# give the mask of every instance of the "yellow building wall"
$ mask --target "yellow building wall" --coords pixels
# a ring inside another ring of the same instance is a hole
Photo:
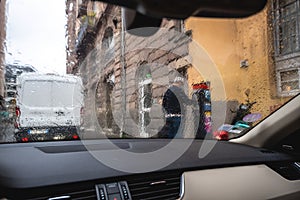
[[[189,84],[195,83],[203,80],[207,80],[211,81],[212,87],[212,98],[218,100],[236,100],[240,103],[245,102],[246,98],[245,92],[248,88],[250,91],[250,101],[258,101],[253,107],[251,112],[260,112],[265,118],[277,106],[283,104],[289,98],[281,98],[276,96],[276,83],[274,67],[272,61],[271,55],[272,51],[272,45],[271,34],[269,34],[267,9],[254,16],[244,19],[233,20],[225,19],[189,18],[186,22],[186,30],[192,30],[192,37],[193,41],[190,46],[190,54],[192,58],[192,62],[193,68],[188,69]],[[205,74],[201,73],[209,67],[215,67],[219,73],[221,78],[219,79],[213,75],[208,73]],[[222,91],[221,86],[216,86],[216,82],[221,80],[223,83],[226,95],[225,97],[218,96]],[[245,68],[240,68],[240,61],[248,59],[249,67]],[[214,64],[214,66],[204,59],[199,59],[199,57],[209,57]],[[203,52],[208,54],[206,56],[202,55]]]

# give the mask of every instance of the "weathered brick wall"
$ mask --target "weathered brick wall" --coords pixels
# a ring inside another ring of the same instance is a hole
[[[95,120],[106,134],[119,134],[121,129],[128,134],[140,137],[141,113],[140,100],[141,98],[138,89],[140,79],[139,74],[142,68],[148,65],[150,70],[151,78],[151,100],[150,123],[145,123],[145,130],[151,136],[156,135],[164,125],[164,118],[161,105],[163,95],[167,89],[170,81],[177,75],[175,69],[179,67],[184,67],[178,65],[178,60],[184,58],[188,53],[188,47],[189,39],[183,34],[177,32],[181,27],[181,22],[173,20],[164,20],[162,24],[164,28],[151,37],[141,37],[133,36],[127,33],[122,36],[121,9],[118,7],[109,5],[99,14],[99,22],[94,31],[96,31],[93,46],[87,50],[85,57],[79,56],[79,71],[82,76],[87,95],[86,104],[87,113],[95,113],[96,120],[91,117],[89,122],[91,126],[95,126]],[[112,29],[113,37],[109,47],[104,48],[104,39],[108,28]],[[82,43],[83,46],[88,44]],[[97,2],[96,4],[102,4]]]
[[[164,31],[150,38],[137,38],[129,35],[126,38],[126,45],[128,49],[128,56],[126,56],[127,75],[126,78],[126,89],[128,112],[131,114],[126,116],[125,131],[132,134],[134,133],[138,135],[140,132],[137,125],[138,121],[134,121],[137,123],[132,123],[132,119],[138,119],[139,107],[138,96],[137,91],[138,79],[136,76],[138,70],[144,66],[139,64],[144,62],[150,65],[152,81],[152,105],[150,113],[151,121],[146,128],[146,132],[151,136],[155,135],[160,131],[164,124],[164,119],[161,106],[162,98],[170,82],[175,77],[173,69],[177,66],[173,62],[187,54],[187,46],[185,46],[187,41],[180,41],[183,43],[178,42],[176,46],[172,43],[175,41],[169,40],[164,34],[168,31]]]
[[[76,28],[78,24],[77,23],[78,6],[76,0],[67,0],[66,3],[66,12],[67,20],[66,39],[67,43],[66,50],[66,72],[71,74],[73,70],[77,64],[76,44],[77,34]]]

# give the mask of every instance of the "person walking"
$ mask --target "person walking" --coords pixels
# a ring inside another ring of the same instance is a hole
[[[192,102],[185,93],[183,89],[184,83],[184,79],[181,77],[176,77],[173,83],[172,84],[165,93],[163,97],[163,100],[162,105],[164,110],[166,121],[167,133],[167,137],[170,138],[183,138],[182,129],[183,131],[183,125],[181,125],[182,120],[185,114],[185,105],[190,104],[192,104]]]

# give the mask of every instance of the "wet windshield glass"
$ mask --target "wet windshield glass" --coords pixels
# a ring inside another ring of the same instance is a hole
[[[183,20],[163,19],[160,28],[142,28],[126,30],[124,10],[117,6],[85,0],[0,0],[0,93],[1,97],[0,126],[0,142],[22,142],[103,138],[186,138],[227,140],[231,138],[239,137],[283,105],[300,92],[300,25],[299,11],[300,0],[271,0],[263,11],[249,18],[237,19],[190,18]]]

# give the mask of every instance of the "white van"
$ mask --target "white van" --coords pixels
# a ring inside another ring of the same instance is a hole
[[[81,78],[77,76],[69,75],[42,74],[34,73],[22,73],[17,79],[16,115],[17,115],[15,126],[16,126],[15,136],[17,140],[25,142],[35,140],[78,139],[78,130],[80,127],[82,121],[81,117],[83,109],[83,88]]]

